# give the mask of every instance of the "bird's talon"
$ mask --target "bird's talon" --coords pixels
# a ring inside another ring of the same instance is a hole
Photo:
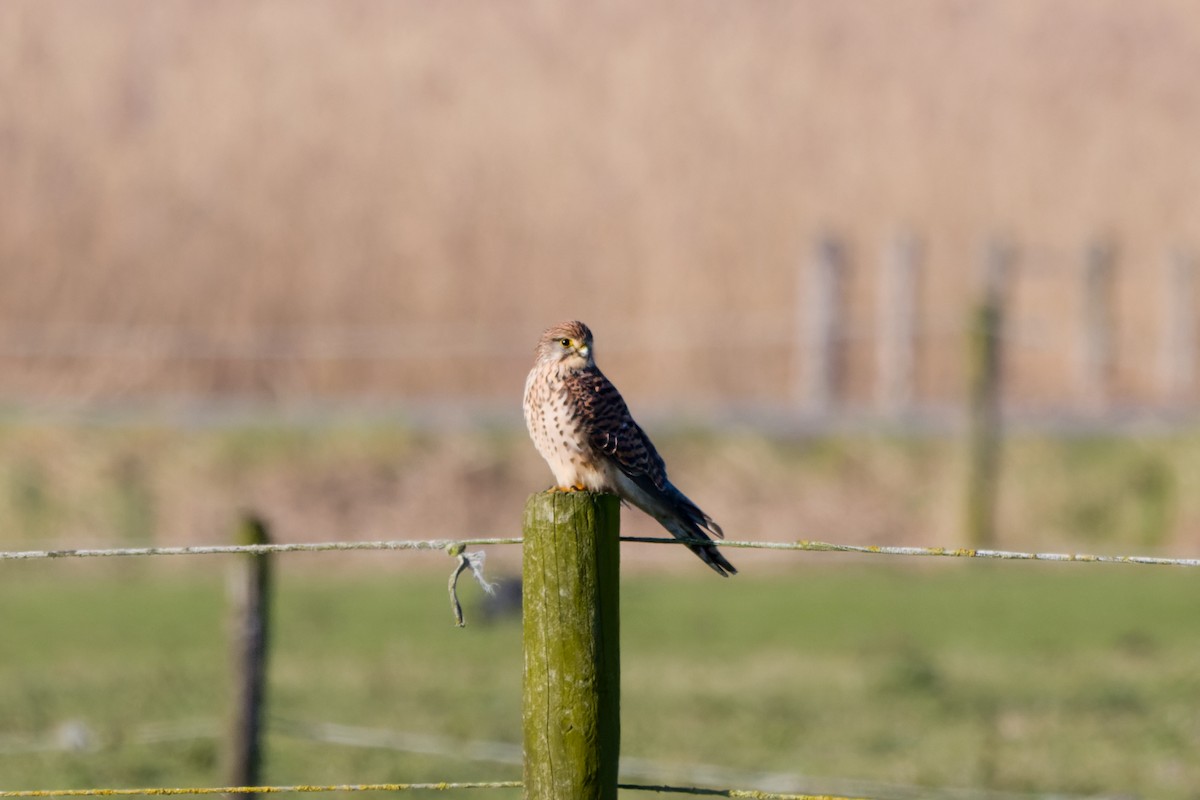
[[[554,493],[572,493],[582,491],[586,491],[587,487],[580,483],[576,483],[569,486],[560,486],[556,485],[550,488],[547,492]]]

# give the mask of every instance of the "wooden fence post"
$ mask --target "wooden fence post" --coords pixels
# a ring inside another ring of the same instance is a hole
[[[234,692],[227,749],[227,786],[258,786],[261,780],[262,750],[262,724],[266,682],[266,667],[271,584],[271,566],[269,554],[236,556],[229,583],[231,606],[231,643]],[[253,545],[271,543],[266,521],[252,514],[247,514],[241,520],[238,533],[238,544]],[[254,795],[240,794],[233,797],[249,800]]]
[[[620,735],[619,710],[619,504],[616,496],[581,492],[546,492],[531,496],[525,507],[523,530],[523,618],[524,664],[523,687],[524,795],[527,800],[616,800]]]
[[[876,355],[876,403],[880,411],[892,418],[902,417],[911,410],[915,394],[915,372],[917,341],[917,296],[920,244],[913,234],[905,233],[894,240],[884,255],[877,310],[878,324]]]
[[[827,414],[840,393],[843,366],[841,362],[843,314],[844,252],[842,244],[834,236],[826,235],[819,240],[807,277],[801,276],[797,309],[798,316],[796,356],[798,361],[796,393],[806,411],[819,415]]]
[[[992,241],[984,254],[981,295],[970,320],[968,348],[968,443],[965,510],[965,530],[968,543],[975,548],[992,546],[995,542],[995,513],[999,471],[999,453],[1001,434],[1002,342],[1004,289],[1012,256],[1011,246],[1001,241]]]
[[[1163,300],[1163,331],[1159,369],[1160,394],[1169,406],[1182,406],[1186,404],[1194,388],[1196,373],[1197,343],[1197,330],[1195,264],[1190,253],[1177,249],[1169,255]]]
[[[1093,411],[1103,411],[1108,407],[1113,363],[1113,286],[1115,255],[1114,247],[1106,242],[1095,242],[1088,247],[1083,271],[1082,318],[1081,339],[1079,345],[1079,371],[1081,396],[1085,406]]]

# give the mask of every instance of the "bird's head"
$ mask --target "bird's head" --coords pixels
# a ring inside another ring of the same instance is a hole
[[[568,369],[579,369],[593,363],[593,339],[591,331],[582,321],[568,321],[556,325],[543,332],[536,351],[537,360],[545,362],[557,363]]]

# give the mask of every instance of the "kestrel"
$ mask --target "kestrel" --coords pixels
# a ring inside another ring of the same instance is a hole
[[[535,363],[527,378],[524,396],[524,414],[533,443],[551,468],[559,489],[612,493],[648,513],[720,575],[725,576],[738,572],[712,543],[710,535],[723,538],[722,529],[668,480],[664,462],[643,429],[634,421],[620,393],[594,363],[592,332],[583,322],[568,321],[547,329],[535,349]]]

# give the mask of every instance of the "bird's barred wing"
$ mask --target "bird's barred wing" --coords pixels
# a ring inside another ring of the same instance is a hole
[[[621,471],[637,482],[660,491],[666,487],[666,472],[663,460],[645,433],[633,419],[626,404],[615,386],[596,368],[579,372],[567,378],[568,389],[573,395],[590,444],[596,451],[612,459]]]
[[[611,459],[633,485],[619,490],[622,497],[655,517],[673,536],[684,541],[701,559],[722,576],[736,574],[736,570],[711,542],[710,536],[723,537],[721,527],[668,481],[664,462],[647,435],[633,419],[621,395],[599,370],[592,368],[575,373],[566,378],[566,387],[572,398],[589,443],[596,452]]]

